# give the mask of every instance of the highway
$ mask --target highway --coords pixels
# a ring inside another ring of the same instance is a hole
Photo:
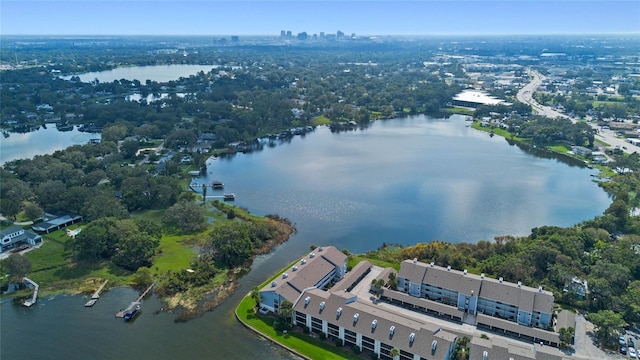
[[[519,91],[516,96],[519,101],[530,105],[536,114],[551,118],[567,118],[575,123],[579,119],[573,118],[550,107],[539,104],[533,97],[533,95],[538,87],[541,85],[545,78],[543,75],[536,71],[528,69],[527,73],[531,76],[532,80]],[[614,130],[601,129],[595,124],[590,124],[597,132],[595,138],[607,144],[612,148],[617,147],[627,153],[640,152],[640,147],[631,144],[620,138],[616,137]]]

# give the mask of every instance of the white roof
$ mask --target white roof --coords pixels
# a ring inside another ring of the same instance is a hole
[[[470,90],[463,90],[462,92],[454,96],[453,100],[463,101],[483,104],[488,105],[495,105],[500,104],[504,102],[503,100],[492,97],[485,93],[480,91]]]

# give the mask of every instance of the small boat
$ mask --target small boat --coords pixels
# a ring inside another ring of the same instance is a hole
[[[130,320],[134,317],[140,312],[141,308],[141,304],[138,302],[133,302],[123,311],[124,313],[123,318],[126,320]]]
[[[213,189],[220,189],[224,188],[224,183],[220,181],[213,181],[211,185],[212,185]]]
[[[226,201],[231,201],[235,200],[235,194],[231,193],[229,194],[224,194],[223,196],[223,200]]]

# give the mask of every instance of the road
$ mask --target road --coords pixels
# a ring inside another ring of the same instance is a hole
[[[533,79],[519,91],[516,96],[519,102],[530,104],[536,114],[551,118],[565,118],[570,119],[574,124],[579,119],[573,118],[550,107],[539,104],[533,97],[536,90],[542,83],[546,79],[543,75],[536,71],[531,70],[527,70],[527,72]],[[611,130],[601,129],[596,124],[590,124],[597,132],[595,138],[607,144],[612,148],[616,147],[627,153],[632,153],[636,152],[640,153],[640,147],[631,144],[620,138],[616,137],[615,132]]]

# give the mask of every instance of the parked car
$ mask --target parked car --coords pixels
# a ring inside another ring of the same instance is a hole
[[[631,337],[630,336],[627,340],[627,347],[633,347],[634,349],[635,345]]]
[[[628,354],[627,353],[627,348],[625,346],[621,346],[619,352],[624,355]]]
[[[631,359],[636,359],[636,351],[633,347],[629,347],[628,350],[628,354]]]

